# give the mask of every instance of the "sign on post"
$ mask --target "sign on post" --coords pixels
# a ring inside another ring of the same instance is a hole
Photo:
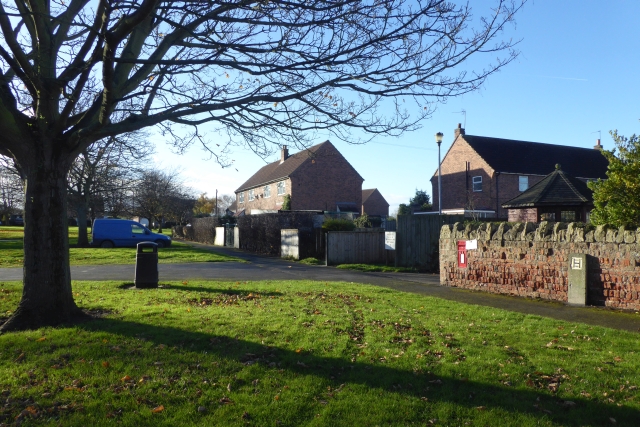
[[[395,250],[396,246],[396,233],[397,232],[394,231],[390,232],[385,232],[385,249],[388,250]]]

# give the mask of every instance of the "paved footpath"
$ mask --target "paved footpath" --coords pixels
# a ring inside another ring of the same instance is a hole
[[[225,247],[216,247],[189,242],[183,242],[193,246],[218,252],[244,259],[249,263],[225,262],[170,264],[159,264],[159,273],[160,281],[186,280],[227,280],[231,281],[288,280],[342,281],[368,284],[465,303],[497,308],[528,314],[543,316],[571,322],[577,322],[636,332],[640,331],[640,314],[615,311],[603,308],[567,306],[561,303],[492,294],[442,286],[439,283],[439,275],[407,273],[366,273],[339,269],[323,266],[309,266],[277,258],[260,256]],[[71,266],[71,276],[73,280],[120,280],[134,282],[134,265]],[[22,268],[17,268],[0,269],[0,281],[22,280]]]

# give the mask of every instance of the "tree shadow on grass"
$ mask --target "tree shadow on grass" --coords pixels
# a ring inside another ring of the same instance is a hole
[[[268,297],[273,296],[280,296],[285,295],[280,292],[271,292],[249,291],[248,290],[213,288],[203,286],[201,287],[183,285],[161,284],[156,288],[136,288],[134,282],[128,282],[118,286],[119,289],[126,290],[140,290],[144,291],[149,290],[176,290],[197,292],[232,295],[242,296],[246,296],[250,294]]]
[[[157,345],[178,346],[184,350],[200,353],[205,352],[240,363],[269,365],[274,354],[280,362],[278,368],[300,375],[311,375],[338,384],[357,384],[420,399],[426,397],[431,402],[443,402],[471,409],[495,408],[517,414],[527,414],[540,420],[544,419],[568,426],[592,426],[611,425],[613,417],[619,425],[638,425],[640,410],[573,396],[571,405],[538,389],[517,389],[478,382],[450,376],[438,376],[428,373],[417,373],[379,364],[373,364],[319,356],[307,353],[302,353],[224,336],[190,331],[167,326],[152,325],[114,319],[103,319],[81,325],[85,329],[107,332],[137,338],[141,336]]]

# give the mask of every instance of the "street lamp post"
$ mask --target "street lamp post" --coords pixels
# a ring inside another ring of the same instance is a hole
[[[441,153],[440,148],[443,138],[443,132],[439,132],[435,134],[435,139],[438,146],[438,201],[439,215],[442,215],[442,199],[441,172]]]

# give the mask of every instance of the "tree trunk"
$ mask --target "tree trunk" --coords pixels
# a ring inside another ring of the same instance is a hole
[[[66,175],[69,163],[66,158],[59,159],[45,148],[36,150],[36,158],[30,159],[29,163],[21,165],[26,178],[24,217],[24,248],[23,289],[22,298],[16,311],[0,329],[0,331],[12,331],[59,325],[75,320],[82,313],[73,300],[69,264],[69,249],[67,215]]]
[[[82,201],[78,204],[76,208],[78,224],[78,247],[88,247],[89,245],[87,227],[87,204],[84,197],[82,197]]]

